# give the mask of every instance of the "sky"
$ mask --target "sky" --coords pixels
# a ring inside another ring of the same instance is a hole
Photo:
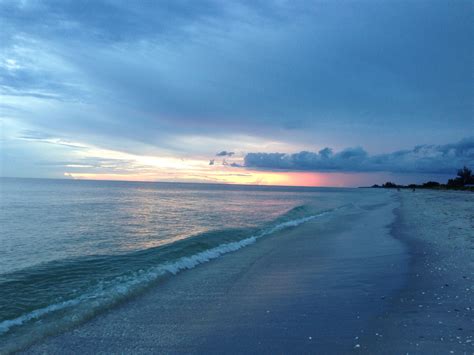
[[[185,1],[181,0],[147,1],[67,1],[0,0],[0,176],[87,179],[199,182],[321,186],[358,186],[391,181],[406,183],[432,180],[445,181],[464,165],[474,167],[474,1],[403,0],[385,1],[340,0],[300,1]]]

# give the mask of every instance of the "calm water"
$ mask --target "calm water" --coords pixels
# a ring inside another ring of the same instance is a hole
[[[21,343],[26,336],[30,339],[35,335],[51,333],[72,323],[86,319],[101,310],[159,281],[161,277],[178,272],[255,242],[260,237],[299,224],[356,200],[361,192],[355,189],[251,187],[222,185],[114,182],[25,179],[0,179],[0,341]]]

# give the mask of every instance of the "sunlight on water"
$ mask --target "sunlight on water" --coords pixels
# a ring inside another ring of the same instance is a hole
[[[271,196],[264,191],[251,191],[216,188],[208,185],[204,188],[198,185],[77,181],[29,180],[18,180],[2,179],[3,187],[0,222],[2,226],[1,234],[2,254],[0,261],[0,273],[53,260],[77,256],[101,254],[108,255],[158,246],[193,235],[216,229],[256,226],[272,219],[304,201],[305,196],[284,192]]]

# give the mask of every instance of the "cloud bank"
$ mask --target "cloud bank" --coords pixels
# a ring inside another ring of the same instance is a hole
[[[248,168],[257,168],[262,169],[296,171],[375,172],[382,171],[398,173],[419,173],[452,174],[459,168],[466,165],[474,168],[474,136],[452,144],[438,145],[419,145],[410,150],[401,150],[387,154],[369,155],[362,147],[348,148],[336,153],[331,148],[325,148],[317,152],[304,151],[292,154],[278,153],[248,153],[244,159],[244,166]]]
[[[176,140],[191,134],[202,137],[228,137],[229,132],[271,140],[309,144],[315,138],[324,145],[358,145],[361,138],[369,149],[394,149],[432,141],[433,131],[444,143],[460,138],[465,126],[472,126],[472,68],[473,18],[470,1],[393,2],[376,4],[371,1],[232,1],[205,0],[199,3],[177,0],[127,2],[100,0],[83,3],[71,0],[17,1],[0,1],[0,92],[3,115],[47,134],[78,139],[110,149],[122,149],[126,140],[128,152],[140,153],[144,149],[164,149],[178,151],[183,148]],[[427,131],[425,138],[416,133],[418,128]],[[387,147],[394,140],[401,146]],[[205,154],[215,151],[213,146]]]

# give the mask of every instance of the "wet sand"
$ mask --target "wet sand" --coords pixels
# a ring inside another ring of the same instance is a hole
[[[171,277],[145,294],[121,305],[72,330],[35,345],[25,352],[54,354],[73,353],[318,353],[322,354],[365,353],[403,354],[407,353],[472,353],[472,315],[473,245],[471,208],[474,194],[435,195],[441,192],[382,192],[378,195],[290,230],[273,235],[239,251]],[[446,198],[454,205],[460,204],[467,210],[460,215],[451,212]]]

